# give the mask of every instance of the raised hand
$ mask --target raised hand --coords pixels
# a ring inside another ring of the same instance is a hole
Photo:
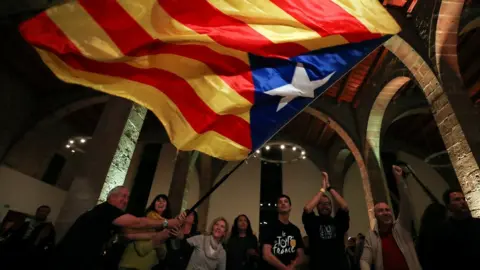
[[[330,186],[328,178],[328,174],[326,172],[322,172],[322,188],[325,190]]]
[[[403,169],[401,167],[394,165],[392,167],[392,171],[396,180],[399,181],[402,179],[403,173]]]
[[[331,187],[330,186],[330,185],[328,173],[324,172],[322,172],[322,175],[324,179],[325,183],[325,188]]]

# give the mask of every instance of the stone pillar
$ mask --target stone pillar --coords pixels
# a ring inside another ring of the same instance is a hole
[[[183,151],[178,151],[176,157],[172,179],[168,195],[170,204],[171,211],[174,216],[179,214],[182,207],[186,184],[189,171],[191,157],[191,153]]]
[[[423,90],[427,99],[430,104],[433,115],[438,127],[459,182],[474,217],[480,217],[480,169],[476,159],[477,154],[473,153],[480,153],[478,140],[480,140],[480,126],[476,120],[478,116],[474,110],[472,102],[468,99],[467,92],[459,87],[458,78],[453,71],[442,73],[442,85],[430,67],[412,47],[398,36],[395,36],[385,43],[385,46],[403,62],[412,73]],[[441,69],[449,67],[441,57]]]
[[[129,168],[130,162],[134,152],[147,111],[145,107],[135,104],[134,103],[130,111],[122,132],[115,152],[106,177],[105,181],[98,199],[99,203],[104,202],[106,199],[109,191],[116,186],[123,185]]]
[[[65,201],[56,223],[57,234],[60,239],[79,216],[93,207],[97,204],[100,194],[106,182],[107,175],[113,166],[112,162],[125,136],[134,137],[130,135],[131,129],[125,127],[130,124],[129,118],[131,115],[133,105],[130,101],[116,97],[112,97],[107,103],[95,130],[92,138],[87,145],[86,152],[81,158],[75,159],[79,163],[76,167],[75,177],[72,183]],[[123,165],[127,167],[133,150],[129,148],[131,152],[128,158],[122,159]],[[123,149],[122,151],[126,155],[127,150]],[[107,179],[117,179],[114,176]],[[115,184],[121,184],[120,180]]]

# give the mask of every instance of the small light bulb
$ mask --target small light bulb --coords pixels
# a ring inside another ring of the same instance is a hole
[[[271,206],[270,202],[269,204],[268,202],[268,206]]]
[[[268,150],[270,149],[270,146],[266,146],[265,149]]]
[[[298,148],[294,147],[292,149],[293,151],[297,151],[295,150]]]
[[[256,150],[256,153],[259,154],[260,154],[260,150]]]
[[[75,142],[73,140],[69,140],[69,143],[72,144]]]
[[[265,222],[263,223],[266,225],[269,223]]]
[[[303,152],[302,150],[301,155],[305,155],[306,154],[304,150]]]
[[[260,205],[261,206],[263,206],[262,202]]]
[[[71,147],[68,143],[68,145],[66,145],[66,148],[70,148]]]
[[[85,143],[86,141],[86,140],[82,138],[81,140],[80,138],[80,141],[81,143]]]
[[[306,159],[306,156],[302,156],[302,159]]]
[[[280,147],[282,150],[285,149],[285,145],[282,144]]]
[[[74,153],[75,153],[75,150],[72,149],[71,152]]]

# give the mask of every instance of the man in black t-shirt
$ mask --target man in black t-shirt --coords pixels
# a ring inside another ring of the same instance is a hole
[[[302,218],[305,229],[309,237],[310,259],[310,269],[315,270],[319,269],[326,270],[345,270],[349,269],[347,258],[345,252],[345,246],[344,237],[349,228],[349,216],[347,202],[329,185],[328,174],[322,171],[323,181],[322,188],[305,206]],[[329,198],[325,195],[328,190],[338,204],[339,208],[334,218],[331,217],[332,209],[332,204]],[[313,210],[316,206],[319,216],[316,216]]]
[[[300,231],[296,226],[289,221],[289,217],[291,209],[291,199],[286,195],[281,195],[277,201],[278,218],[266,228],[264,237],[262,234],[261,244],[263,245],[263,258],[267,264],[261,269],[266,270],[292,270],[303,263],[304,252],[303,250],[304,246]]]
[[[80,216],[75,222],[57,246],[53,262],[53,268],[59,270],[91,269],[93,270],[100,269],[101,260],[105,246],[115,233],[127,228],[136,229],[163,228],[172,228],[180,225],[185,217],[184,213],[176,219],[166,220],[158,220],[143,218],[139,218],[124,212],[124,210],[128,204],[129,192],[127,188],[120,186],[112,189],[107,198],[107,202],[98,205]],[[168,238],[168,234],[162,234],[154,231],[148,232],[144,232],[124,234],[128,239],[156,239],[163,236],[163,242]]]

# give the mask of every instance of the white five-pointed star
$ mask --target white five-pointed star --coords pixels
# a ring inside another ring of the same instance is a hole
[[[292,100],[297,97],[303,97],[314,98],[314,91],[328,82],[335,72],[333,72],[324,78],[319,80],[311,81],[302,63],[298,63],[295,69],[291,83],[282,86],[271,90],[266,91],[265,94],[276,96],[283,96],[277,108],[277,112],[287,105]]]

